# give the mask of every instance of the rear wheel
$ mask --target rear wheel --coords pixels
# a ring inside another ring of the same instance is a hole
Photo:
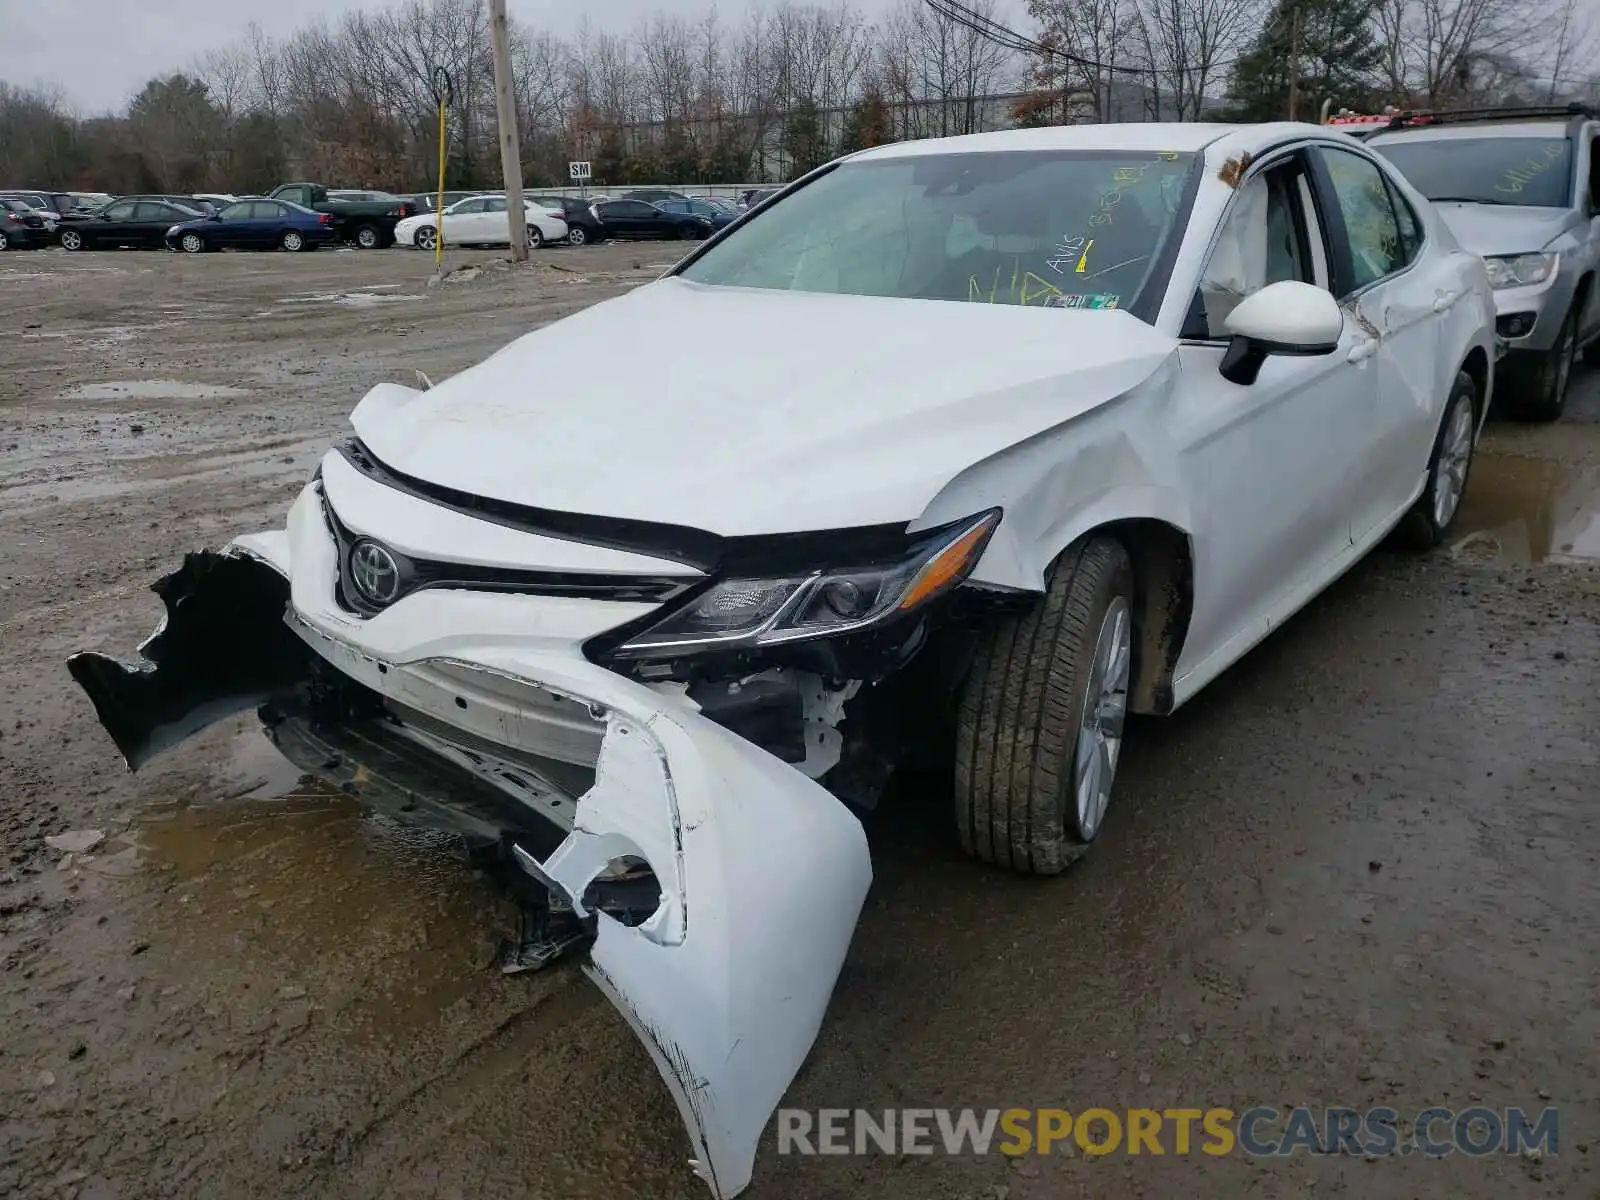
[[[182,235],[179,241],[180,248],[187,254],[198,254],[203,252],[206,248],[205,240],[198,234],[191,231]]]
[[[1576,355],[1577,325],[1581,304],[1575,304],[1563,320],[1553,347],[1541,356],[1530,356],[1533,362],[1513,374],[1511,414],[1523,420],[1540,421],[1553,421],[1559,418],[1565,406],[1573,361]]]
[[[68,229],[61,232],[59,238],[60,245],[65,249],[71,251],[77,251],[84,248],[84,240],[80,231]]]
[[[367,250],[380,248],[382,244],[382,232],[377,226],[370,224],[364,224],[356,228],[353,234],[353,241],[358,248]]]
[[[284,231],[280,243],[283,250],[290,252],[299,252],[305,249],[306,243],[302,234],[295,230]]]
[[[1443,541],[1453,524],[1466,488],[1476,442],[1477,414],[1475,403],[1477,387],[1471,375],[1463,371],[1456,376],[1435,441],[1429,464],[1425,488],[1407,519],[1409,542],[1418,550],[1430,549]]]
[[[7,234],[2,230],[0,230],[0,253],[10,249],[10,240]]]
[[[567,240],[570,245],[577,246],[584,245],[588,240],[585,232],[580,226],[571,226],[567,236]]]
[[[418,229],[415,236],[415,243],[418,248],[430,251],[435,250],[437,246],[437,230],[431,226],[423,226]]]
[[[978,858],[1025,874],[1052,875],[1084,855],[1100,830],[1109,801],[1120,754],[1131,674],[1133,583],[1132,563],[1120,541],[1093,535],[1071,546],[1058,559],[1045,596],[1028,612],[997,625],[986,637],[963,689],[958,716],[954,794],[958,837],[964,849]]]

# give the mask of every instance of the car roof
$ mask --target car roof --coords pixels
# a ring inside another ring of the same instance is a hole
[[[1204,123],[1110,123],[1009,130],[894,143],[864,151],[852,158],[866,160],[953,153],[1024,151],[1092,150],[1164,151],[1197,152],[1217,139],[1243,129],[1268,127]]]
[[[1414,140],[1474,140],[1497,137],[1537,137],[1548,138],[1565,134],[1572,123],[1571,117],[1553,116],[1545,119],[1505,121],[1486,120],[1455,124],[1417,124],[1388,129],[1369,138],[1367,144],[1375,146],[1395,139]]]

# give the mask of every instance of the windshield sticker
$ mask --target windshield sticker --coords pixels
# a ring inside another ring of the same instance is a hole
[[[1054,295],[1046,303],[1046,307],[1095,310],[1114,310],[1119,308],[1120,295],[1113,293],[1071,293]]]
[[[1495,191],[1515,194],[1523,191],[1525,185],[1546,171],[1555,163],[1564,159],[1566,144],[1562,142],[1556,142],[1548,145],[1545,150],[1545,156],[1542,160],[1536,156],[1530,156],[1524,164],[1507,170],[1502,177],[1504,182],[1495,184]]]

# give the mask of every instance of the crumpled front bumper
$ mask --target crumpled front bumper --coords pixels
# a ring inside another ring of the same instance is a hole
[[[657,691],[585,660],[582,641],[632,616],[637,605],[447,589],[416,592],[369,619],[344,612],[334,599],[338,556],[313,482],[291,508],[287,530],[237,539],[222,552],[194,555],[157,586],[168,615],[135,668],[97,654],[78,654],[68,664],[132,768],[229,712],[303,690],[308,674],[330,668],[384,704],[389,721],[427,720],[459,764],[485,761],[472,746],[593,766],[592,783],[564,813],[543,811],[566,835],[532,869],[596,927],[586,971],[637,1032],[678,1104],[694,1147],[694,1168],[719,1198],[738,1194],[749,1182],[760,1133],[814,1041],[871,879],[862,827],[842,804],[796,770],[699,714],[694,703],[675,691]],[[644,922],[632,926],[584,907],[590,884],[618,860],[644,859],[660,885],[660,904]],[[561,789],[544,790],[549,804],[561,804]],[[535,795],[520,798],[531,812],[541,803]]]

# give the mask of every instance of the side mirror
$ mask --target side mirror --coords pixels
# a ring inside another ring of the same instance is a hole
[[[1279,281],[1241,300],[1226,319],[1225,328],[1232,337],[1219,368],[1221,374],[1232,382],[1247,386],[1254,383],[1266,358],[1271,355],[1320,356],[1336,351],[1343,330],[1344,316],[1336,300],[1325,290],[1299,281]]]

